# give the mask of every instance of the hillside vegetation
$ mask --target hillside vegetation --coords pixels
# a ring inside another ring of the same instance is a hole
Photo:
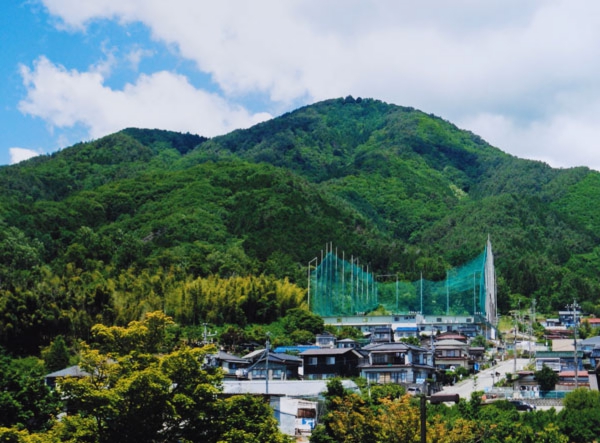
[[[307,263],[329,243],[367,263],[375,273],[398,273],[403,280],[442,279],[447,269],[479,255],[489,234],[493,244],[498,277],[500,311],[505,311],[536,298],[538,308],[551,312],[577,299],[587,312],[600,315],[600,251],[597,246],[600,229],[600,174],[586,168],[554,169],[543,163],[515,158],[486,143],[478,136],[422,111],[372,100],[347,98],[316,103],[245,130],[210,139],[194,135],[132,128],[0,170],[0,346],[17,353],[35,353],[59,334],[72,338],[86,338],[93,323],[124,325],[146,313],[160,308],[182,325],[271,323],[305,301]]]

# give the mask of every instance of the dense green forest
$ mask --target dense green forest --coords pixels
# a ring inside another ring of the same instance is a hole
[[[215,326],[271,324],[293,308],[305,307],[307,264],[328,242],[368,264],[374,273],[397,274],[404,280],[442,279],[448,269],[479,255],[489,234],[493,243],[498,279],[498,298],[501,313],[535,299],[538,307],[550,313],[577,299],[587,313],[600,315],[600,251],[598,247],[600,174],[586,168],[554,169],[543,163],[515,158],[486,143],[483,139],[436,116],[375,100],[348,97],[316,103],[255,126],[211,139],[161,130],[131,129],[0,169],[0,345],[12,354],[36,355],[59,334],[70,343],[89,337],[91,324],[125,325],[150,311],[163,310],[182,326],[193,328],[207,322]]]

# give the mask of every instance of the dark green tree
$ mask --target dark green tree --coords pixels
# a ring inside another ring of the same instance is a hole
[[[295,308],[287,311],[287,315],[281,320],[286,333],[290,334],[295,331],[302,330],[308,331],[315,335],[324,331],[324,322],[322,318],[306,309],[300,308]]]
[[[582,388],[580,388],[568,394],[563,401],[563,408],[558,415],[560,429],[569,437],[569,441],[575,443],[586,443],[596,441],[600,432],[600,392]]]
[[[482,347],[486,349],[490,346],[486,338],[482,335],[476,335],[471,342],[471,346],[478,347]]]
[[[8,356],[0,348],[0,426],[16,426],[34,431],[41,430],[48,426],[50,420],[53,415],[57,414],[60,409],[60,401],[57,395],[51,392],[44,383],[43,377],[45,373],[45,368],[41,361],[32,357],[15,359]]]
[[[559,379],[558,374],[552,369],[549,366],[543,365],[542,369],[534,373],[534,379],[539,383],[541,391],[547,391],[554,390],[555,386]]]
[[[54,372],[68,367],[70,362],[70,355],[69,350],[63,337],[60,335],[54,339],[50,345],[42,354],[46,369],[49,372]]]

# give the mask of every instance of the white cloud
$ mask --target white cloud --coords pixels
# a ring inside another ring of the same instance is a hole
[[[22,65],[21,71],[27,91],[27,97],[19,103],[19,108],[23,113],[44,119],[53,127],[65,128],[80,124],[88,128],[90,137],[95,138],[120,130],[128,126],[157,128],[196,133],[206,136],[212,136],[228,132],[236,128],[247,127],[269,118],[269,114],[251,114],[239,106],[232,106],[219,97],[194,88],[184,76],[163,71],[148,75],[140,75],[134,84],[128,84],[121,90],[115,90],[105,86],[102,73],[95,69],[85,72],[66,69],[41,56],[34,64],[33,70]]]
[[[129,62],[130,66],[134,71],[138,71],[140,64],[143,58],[150,57],[155,53],[150,50],[144,49],[137,47],[130,51],[126,56],[127,61]]]
[[[306,102],[350,94],[380,99],[402,105],[412,106],[456,122],[471,122],[489,126],[489,116],[505,119],[504,130],[512,134],[498,139],[500,148],[524,157],[546,158],[553,166],[568,164],[575,159],[590,165],[590,144],[598,126],[598,115],[577,114],[578,120],[569,111],[600,102],[600,2],[593,0],[535,0],[524,2],[518,0],[405,2],[344,0],[309,2],[298,0],[276,0],[200,2],[189,0],[97,0],[90,2],[75,0],[42,0],[50,12],[74,29],[84,29],[91,21],[103,19],[116,20],[122,23],[141,22],[151,30],[153,38],[179,50],[182,56],[195,62],[201,72],[208,73],[230,101],[255,92],[267,93],[275,103],[288,104],[300,99]],[[161,73],[140,80],[134,87],[142,92],[142,85],[167,74]]]
[[[564,114],[558,114],[547,120],[532,121],[524,125],[512,118],[503,115],[479,114],[458,123],[459,127],[468,128],[473,132],[481,136],[489,143],[500,148],[504,151],[519,157],[542,161],[556,167],[572,167],[585,165],[600,172],[600,152],[595,141],[600,140],[600,128],[597,124],[598,115],[588,116],[581,114],[570,115]]]
[[[30,149],[14,147],[9,148],[10,160],[10,164],[15,164],[28,159],[41,155],[41,152]]]

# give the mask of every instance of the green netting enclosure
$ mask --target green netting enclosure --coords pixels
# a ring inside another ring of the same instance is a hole
[[[496,283],[491,242],[488,240],[484,251],[470,261],[447,271],[446,279],[439,281],[431,281],[422,278],[412,282],[400,281],[392,275],[374,275],[367,266],[361,264],[357,258],[351,257],[348,261],[343,255],[340,259],[329,244],[316,267],[309,265],[308,278],[309,305],[312,312],[324,317],[363,315],[381,306],[390,313],[398,314],[416,312],[426,315],[482,315],[492,322],[496,319]],[[318,262],[317,257],[312,262]]]

